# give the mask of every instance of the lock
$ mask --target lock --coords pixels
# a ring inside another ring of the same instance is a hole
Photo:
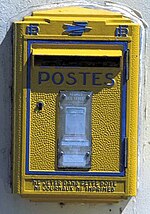
[[[36,106],[37,108],[37,110],[41,111],[43,109],[44,103],[41,101],[39,101]]]
[[[85,202],[114,202],[136,195],[137,169],[137,144],[138,122],[138,88],[139,66],[139,49],[140,25],[119,13],[102,10],[72,7],[40,11],[35,11],[31,16],[27,16],[21,21],[14,23],[14,83],[13,138],[13,192],[34,201]]]

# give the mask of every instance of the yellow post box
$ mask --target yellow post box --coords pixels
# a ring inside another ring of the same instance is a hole
[[[137,162],[138,93],[139,53],[139,25],[119,13],[102,10],[72,7],[33,12],[32,16],[24,17],[23,21],[15,22],[14,27],[14,70],[13,147],[13,192],[17,193],[34,201],[50,201],[107,202],[113,202],[136,194]]]

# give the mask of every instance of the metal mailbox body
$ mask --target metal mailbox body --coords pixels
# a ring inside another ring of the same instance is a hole
[[[137,160],[137,138],[138,116],[138,87],[139,65],[139,25],[119,13],[109,11],[74,7],[33,12],[32,16],[24,17],[23,21],[15,22],[14,27],[14,81],[13,160],[13,192],[35,201],[76,201],[83,202],[116,201],[136,194]]]

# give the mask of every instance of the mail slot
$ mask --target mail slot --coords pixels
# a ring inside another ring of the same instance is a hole
[[[14,96],[13,121],[13,192],[34,201],[85,202],[115,202],[121,199],[136,195],[137,165],[138,99],[139,53],[139,25],[120,13],[86,8],[71,7],[40,11],[35,11],[31,16],[27,16],[21,21],[14,23]]]

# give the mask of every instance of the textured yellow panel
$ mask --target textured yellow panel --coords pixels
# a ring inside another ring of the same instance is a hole
[[[56,127],[55,117],[56,113],[56,94],[50,93],[52,94],[41,93],[31,92],[31,124],[30,145],[30,170],[54,170],[55,168],[55,161],[56,139],[56,131],[55,133]],[[44,103],[44,107],[42,111],[38,111],[36,107],[38,101],[43,101]]]
[[[119,171],[120,153],[120,132],[121,132],[120,128],[121,104],[120,100],[121,98],[121,73],[120,73],[116,76],[115,81],[115,85],[110,89],[104,89],[100,92],[96,94],[93,95],[92,104],[92,171]]]
[[[121,71],[115,78],[115,85],[111,88],[102,89],[99,93],[94,93],[92,100],[92,158],[91,171],[119,171],[120,155],[120,120],[121,112],[120,108],[121,88]],[[30,170],[45,170],[50,171],[56,169],[55,165],[57,161],[56,147],[57,143],[56,135],[57,131],[56,122],[56,101],[57,93],[37,93],[33,91],[31,94],[31,121],[30,144]],[[39,101],[43,101],[44,107],[42,111],[37,110],[36,106]]]

